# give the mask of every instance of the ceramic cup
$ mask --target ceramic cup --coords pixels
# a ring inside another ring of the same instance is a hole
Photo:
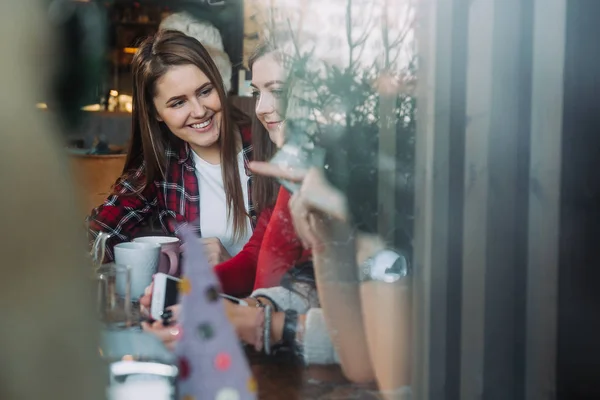
[[[131,299],[139,299],[144,293],[145,288],[151,284],[153,275],[157,272],[160,259],[161,245],[154,243],[142,243],[131,242],[127,243],[120,243],[114,247],[115,263],[122,265],[127,265],[130,267],[131,285]]]
[[[179,239],[175,237],[163,236],[147,236],[145,237],[139,237],[134,239],[133,242],[138,243],[142,243],[159,244],[161,247],[161,252],[158,271],[173,276],[178,276],[179,266],[179,259],[181,252],[181,244]]]

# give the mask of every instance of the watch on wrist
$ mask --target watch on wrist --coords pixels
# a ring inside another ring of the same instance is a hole
[[[282,338],[282,343],[289,346],[293,346],[296,341],[296,337],[298,318],[298,312],[292,309],[285,310],[285,317]]]
[[[405,256],[390,250],[382,250],[367,259],[359,266],[359,278],[361,282],[376,281],[391,283],[398,281],[407,276],[409,272],[408,262]]]

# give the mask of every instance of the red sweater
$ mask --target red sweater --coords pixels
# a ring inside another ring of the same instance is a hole
[[[293,225],[291,215],[288,204],[291,197],[290,193],[281,186],[278,196],[271,218],[268,224],[258,258],[258,262],[254,289],[271,287],[279,285],[284,275],[293,267],[297,264],[308,261],[311,257],[311,252],[303,247],[301,242],[296,233]]]
[[[252,290],[255,279],[258,256],[273,209],[269,208],[262,211],[257,220],[256,226],[250,239],[238,254],[226,261],[215,266],[214,270],[218,277],[222,287],[222,291],[226,294],[239,297],[246,297]]]
[[[285,189],[281,187],[274,209],[266,209],[260,215],[253,233],[249,241],[240,252],[229,260],[218,265],[214,269],[221,282],[223,292],[230,295],[241,297],[248,295],[254,289],[277,286],[286,272],[299,262],[304,262],[310,259],[310,251],[304,250],[294,230],[288,204],[291,195]]]

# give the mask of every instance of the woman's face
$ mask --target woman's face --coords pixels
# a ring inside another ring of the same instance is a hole
[[[222,105],[217,90],[205,74],[196,65],[190,65],[173,66],[157,81],[154,100],[154,105],[160,121],[164,122],[173,134],[188,143],[197,154],[206,148],[219,147],[220,128],[222,121]]]
[[[283,146],[284,138],[283,124],[284,118],[283,101],[285,78],[285,72],[283,66],[273,53],[269,53],[257,59],[253,65],[252,72],[252,80],[251,85],[254,97],[256,98],[256,115],[259,120],[267,130],[272,141],[279,147]]]

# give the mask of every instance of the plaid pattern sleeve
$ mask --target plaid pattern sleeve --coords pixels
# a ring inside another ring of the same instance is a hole
[[[167,157],[170,161],[167,179],[154,183],[157,189],[158,205],[158,216],[163,229],[167,233],[177,235],[182,227],[193,223],[190,227],[196,234],[200,235],[199,219],[200,211],[200,203],[198,182],[192,157],[190,155],[191,151],[186,144],[180,151],[167,149],[166,153]]]
[[[111,236],[107,244],[107,253],[105,256],[109,261],[113,261],[112,247],[121,242],[129,240],[134,233],[141,222],[151,214],[158,201],[154,186],[150,184],[141,194],[135,194],[135,189],[132,182],[143,180],[144,176],[145,165],[143,163],[131,176],[129,179],[119,179],[114,188],[113,194],[108,197],[103,204],[93,210],[91,214],[87,219],[89,234],[92,241],[95,239],[100,231],[110,234]]]

